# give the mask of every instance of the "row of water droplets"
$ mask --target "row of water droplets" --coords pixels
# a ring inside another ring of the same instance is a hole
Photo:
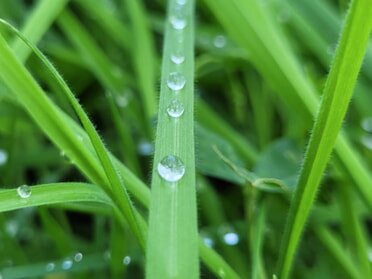
[[[172,95],[172,99],[166,109],[168,116],[172,119],[176,121],[183,115],[185,108],[183,104],[179,99],[179,97],[187,82],[185,76],[180,71],[185,60],[185,56],[183,47],[184,35],[184,31],[188,24],[185,9],[188,0],[177,0],[175,6],[172,10],[171,16],[169,18],[169,22],[171,26],[171,30],[170,35],[175,38],[170,54],[171,68],[176,69],[170,73],[166,80],[166,84]],[[159,175],[165,180],[169,182],[177,182],[185,175],[185,167],[183,161],[177,155],[167,155],[158,163],[157,168]]]

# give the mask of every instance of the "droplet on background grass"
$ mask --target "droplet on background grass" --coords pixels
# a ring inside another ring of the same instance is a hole
[[[8,159],[8,155],[6,151],[5,150],[1,150],[0,148],[0,166],[5,164],[6,163]]]
[[[62,269],[64,270],[68,270],[72,267],[73,263],[71,259],[69,258],[68,258],[64,260],[62,264]]]
[[[17,188],[17,192],[18,196],[25,199],[25,198],[29,198],[30,197],[32,192],[31,193],[31,188],[27,185],[22,185]]]

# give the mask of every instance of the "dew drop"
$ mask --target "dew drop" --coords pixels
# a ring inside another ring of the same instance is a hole
[[[173,72],[169,74],[169,76],[167,82],[168,87],[172,90],[177,91],[181,90],[185,85],[186,81],[186,79],[181,73],[177,72]]]
[[[182,30],[186,27],[187,23],[186,19],[182,17],[180,15],[178,16],[171,16],[169,20],[173,28],[177,30]]]
[[[53,271],[55,267],[55,264],[52,262],[51,262],[47,264],[45,268],[46,271],[49,272]]]
[[[170,58],[173,63],[178,64],[182,64],[185,60],[185,58],[181,52],[182,51],[175,51],[175,52],[171,54]]]
[[[364,118],[361,122],[361,125],[364,130],[368,132],[372,133],[372,117],[366,117],[368,118]]]
[[[131,261],[131,257],[129,256],[125,256],[123,259],[123,263],[126,267],[127,266],[129,265]]]
[[[213,43],[213,45],[218,48],[222,48],[226,46],[227,41],[226,37],[222,35],[218,35],[214,38]]]
[[[177,118],[181,116],[184,112],[184,107],[182,103],[177,100],[173,100],[168,106],[167,108],[167,112],[170,117]]]
[[[154,148],[153,144],[150,142],[146,140],[141,140],[137,147],[137,149],[139,154],[143,156],[148,156],[153,154]]]
[[[220,278],[225,278],[226,274],[224,270],[221,268],[218,270],[218,276],[219,274]]]
[[[82,142],[83,140],[83,136],[79,134],[76,135],[76,136],[79,141]]]
[[[157,169],[160,176],[165,180],[169,182],[176,182],[180,180],[183,176],[185,173],[185,168],[184,164],[180,158],[176,156],[172,155],[169,155],[165,157],[158,163]]]
[[[72,267],[73,263],[71,259],[68,258],[64,260],[62,264],[62,269],[64,270],[68,270]]]
[[[188,0],[177,0],[177,4],[181,5],[185,5],[187,1]]]
[[[17,188],[17,193],[19,197],[24,198],[29,198],[31,195],[31,188],[27,185],[22,185]]]
[[[228,232],[230,233],[226,233],[223,237],[224,242],[228,245],[231,246],[238,244],[239,240],[239,236],[236,233],[232,232]]]
[[[363,145],[367,148],[371,150],[372,150],[372,135],[364,135],[361,140]]]
[[[214,242],[212,238],[208,237],[204,237],[203,240],[203,241],[208,247],[212,247],[214,246]]]
[[[6,151],[0,149],[0,166],[5,164],[6,163],[8,159],[8,155]]]
[[[79,252],[75,254],[74,257],[74,261],[76,262],[80,262],[83,258],[83,254]]]

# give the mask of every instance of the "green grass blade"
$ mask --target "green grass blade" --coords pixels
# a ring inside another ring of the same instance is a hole
[[[282,248],[279,260],[279,269],[280,278],[284,279],[288,278],[295,252],[307,219],[322,177],[324,171],[342,124],[355,84],[365,52],[372,26],[372,17],[369,16],[372,12],[372,5],[367,1],[353,1],[348,14],[344,29],[342,33],[336,55],[327,80],[321,105],[313,130],[306,153],[295,194],[292,201],[285,233],[283,237]],[[354,43],[358,40],[358,44]]]
[[[95,185],[84,183],[53,183],[51,184],[47,184],[31,186],[31,196],[26,199],[21,198],[17,193],[17,189],[0,190],[0,212],[4,212],[28,207],[73,202],[97,202],[113,206],[113,202],[102,189]],[[50,193],[59,193],[54,195]]]
[[[112,192],[109,192],[116,204],[122,211],[126,217],[138,240],[144,250],[145,245],[144,234],[141,230],[140,226],[135,214],[134,209],[127,192],[115,168],[105,147],[93,125],[64,80],[53,66],[43,54],[34,46],[18,31],[10,25],[0,20],[3,23],[12,29],[36,54],[50,71],[61,87],[66,95],[87,132],[89,138],[92,143],[96,153],[104,170]]]
[[[132,35],[133,41],[131,45],[133,52],[133,61],[138,78],[139,85],[139,89],[142,95],[142,100],[144,104],[144,112],[145,110],[147,120],[149,121],[155,116],[157,108],[157,97],[155,93],[155,66],[156,68],[155,54],[152,37],[149,28],[149,24],[145,12],[142,1],[134,0],[128,0],[126,1],[129,15],[132,22]]]
[[[170,0],[168,4],[168,20],[178,19],[186,20],[186,26],[180,30],[176,30],[169,21],[166,21],[161,84],[161,88],[154,162],[152,181],[152,187],[149,222],[149,233],[147,249],[146,278],[183,278],[188,279],[199,278],[198,249],[197,223],[196,214],[195,171],[194,144],[193,117],[193,74],[194,70],[193,53],[194,32],[193,15],[194,1],[188,1],[183,5],[179,4],[174,0]],[[158,165],[163,158],[170,155],[178,156],[183,162],[185,172],[182,178],[174,182],[167,181],[158,174]],[[185,77],[186,82],[180,92],[174,92],[168,88],[167,81],[171,72],[179,72]],[[175,99],[184,104],[184,113],[178,118],[172,118],[167,113],[167,107]],[[173,51],[181,51],[185,59],[182,64],[175,64],[170,59]]]
[[[27,20],[24,26],[22,27],[21,32],[26,35],[31,42],[36,44],[51,25],[66,5],[69,0],[55,0],[57,1],[41,0],[43,1],[38,1],[38,3]],[[17,38],[11,45],[17,56],[21,61],[25,61],[28,57],[31,52],[31,49],[23,47],[23,41]]]

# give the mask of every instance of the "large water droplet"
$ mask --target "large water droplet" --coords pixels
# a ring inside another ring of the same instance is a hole
[[[169,155],[165,157],[158,163],[157,169],[160,176],[165,180],[169,182],[176,182],[180,180],[183,176],[185,173],[185,167],[182,161],[179,157],[173,155]]]
[[[185,57],[184,56],[180,50],[176,50],[178,51],[173,52],[170,57],[171,61],[176,64],[181,64],[185,61]]]
[[[218,35],[214,38],[213,42],[214,46],[218,48],[222,48],[226,46],[227,41],[226,37],[222,35]]]
[[[175,16],[171,16],[169,20],[173,28],[177,30],[182,30],[186,27],[187,23],[186,19],[179,15]]]
[[[127,266],[129,265],[131,261],[131,257],[129,256],[125,256],[123,259],[123,263],[126,267]]]
[[[51,262],[47,264],[45,268],[46,271],[49,272],[53,271],[55,267],[55,264],[52,262]]]
[[[238,244],[239,240],[239,236],[236,233],[232,232],[228,232],[230,233],[226,233],[223,237],[224,242],[228,245],[232,246]]]
[[[173,72],[169,74],[169,76],[167,82],[168,87],[172,90],[177,91],[181,90],[185,85],[186,81],[186,79],[181,73],[177,72]]]
[[[361,122],[361,125],[364,130],[368,132],[372,133],[372,117],[366,117],[368,118],[364,118]]]
[[[183,114],[184,110],[184,106],[183,105],[180,101],[176,100],[174,100],[168,105],[167,110],[168,115],[174,118],[178,118],[179,117]]]
[[[74,257],[74,261],[76,262],[80,262],[83,258],[83,254],[79,252],[75,254]]]
[[[0,149],[0,166],[5,164],[7,162],[8,156],[7,152],[3,150]]]
[[[31,188],[27,185],[22,185],[17,188],[17,195],[18,193],[19,197],[24,198],[29,198],[31,195]]]
[[[67,270],[71,268],[73,264],[72,260],[68,258],[64,260],[62,264],[62,268],[63,270]]]

